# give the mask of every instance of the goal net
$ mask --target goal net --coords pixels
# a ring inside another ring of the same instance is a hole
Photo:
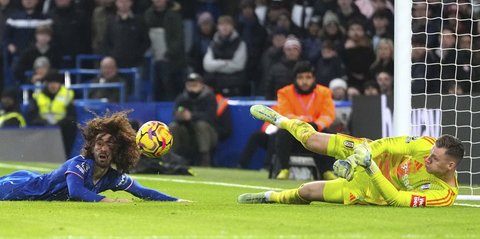
[[[465,147],[465,156],[457,169],[461,195],[456,199],[467,200],[480,200],[480,153],[480,73],[479,28],[480,1],[472,0],[415,0],[411,1],[396,1],[395,12],[395,54],[399,54],[400,58],[395,58],[397,65],[395,69],[395,88],[399,87],[402,91],[395,90],[395,111],[400,110],[394,116],[396,122],[401,122],[396,133],[405,133],[413,135],[428,135],[437,137],[443,134],[450,134],[461,139]],[[410,121],[405,120],[405,114],[411,113]],[[410,83],[401,79],[411,79]],[[399,9],[406,6],[407,11]],[[405,89],[407,84],[410,89]],[[411,61],[411,65],[405,63]]]

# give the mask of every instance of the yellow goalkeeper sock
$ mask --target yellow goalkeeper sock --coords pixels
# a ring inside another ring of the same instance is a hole
[[[280,128],[282,128],[286,130],[292,134],[303,146],[305,146],[307,141],[310,136],[317,132],[311,125],[303,121],[296,119],[283,119],[280,123]]]
[[[285,191],[277,192],[271,192],[271,193],[269,197],[269,201],[278,203],[287,204],[308,204],[311,202],[310,201],[303,199],[299,194],[299,189],[297,188],[298,189],[283,190]]]

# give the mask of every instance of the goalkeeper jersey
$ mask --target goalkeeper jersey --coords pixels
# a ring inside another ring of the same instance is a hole
[[[384,177],[388,180],[374,186],[374,181],[379,181],[371,178],[364,172],[363,168],[356,167],[363,172],[355,174],[353,182],[347,182],[347,187],[363,187],[362,192],[358,195],[347,195],[345,198],[353,203],[358,200],[376,204],[387,204],[399,206],[409,206],[413,207],[428,206],[447,206],[453,204],[458,192],[458,182],[454,188],[439,178],[427,172],[425,166],[425,159],[429,156],[435,141],[433,137],[424,136],[422,137],[399,137],[385,138],[369,142],[373,159],[377,164],[381,172],[372,177]],[[330,154],[338,159],[344,159],[353,153],[353,148],[355,144],[360,143],[364,140],[344,135],[336,134],[334,145],[329,145]],[[386,188],[384,184],[390,182],[398,191],[386,198],[382,197],[378,189],[383,187]]]

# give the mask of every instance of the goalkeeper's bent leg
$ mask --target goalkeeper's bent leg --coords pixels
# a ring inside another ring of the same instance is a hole
[[[254,105],[250,107],[250,112],[255,118],[269,122],[277,126],[278,127],[286,130],[307,149],[320,154],[326,154],[327,150],[328,143],[330,138],[330,134],[319,133],[309,124],[300,120],[294,119],[288,119],[287,117],[283,116],[274,110],[266,106],[262,105]],[[310,137],[313,135],[318,135],[318,137]]]

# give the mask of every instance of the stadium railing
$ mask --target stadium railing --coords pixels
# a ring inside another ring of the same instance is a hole
[[[137,69],[138,78],[135,78],[134,85],[134,96],[136,100],[142,99],[141,95],[143,94],[142,91],[145,91],[146,99],[148,101],[153,101],[153,88],[155,76],[155,67],[151,52],[146,52],[144,56],[144,60],[143,69],[141,73],[137,68],[127,68],[130,69]],[[105,55],[95,54],[78,54],[75,59],[75,65],[76,69],[85,69],[84,66],[86,62],[100,62]],[[142,76],[148,84],[143,84]],[[77,82],[81,78],[80,75],[77,75]]]
[[[77,84],[71,84],[68,88],[76,91],[81,90],[82,92],[82,100],[89,101],[89,91],[93,89],[118,88],[120,92],[120,104],[125,102],[125,83],[79,83]],[[24,84],[20,86],[22,91],[23,105],[25,106],[29,104],[29,100],[30,96],[29,92],[37,89],[41,89],[45,86],[41,85]]]

